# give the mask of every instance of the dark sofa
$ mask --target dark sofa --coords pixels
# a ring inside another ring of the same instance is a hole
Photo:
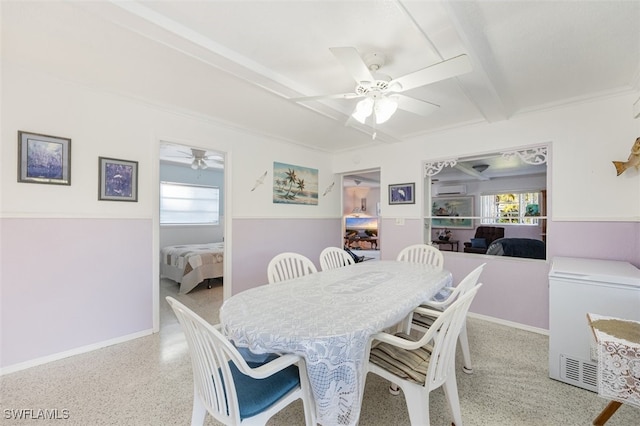
[[[486,254],[491,255],[505,256],[526,258],[539,259],[546,259],[546,243],[540,240],[524,238],[502,238],[494,241],[487,250]]]
[[[504,227],[480,226],[476,230],[474,238],[469,242],[464,242],[464,252],[469,253],[486,254],[488,248],[493,241],[504,237]]]

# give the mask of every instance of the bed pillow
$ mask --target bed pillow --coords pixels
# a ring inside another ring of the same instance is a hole
[[[474,238],[472,239],[471,240],[471,244],[472,248],[487,248],[486,239],[484,238]]]

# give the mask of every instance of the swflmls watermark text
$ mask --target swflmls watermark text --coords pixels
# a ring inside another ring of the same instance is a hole
[[[70,411],[67,409],[44,409],[23,408],[19,409],[4,409],[3,411],[4,419],[9,420],[66,420],[70,418]]]

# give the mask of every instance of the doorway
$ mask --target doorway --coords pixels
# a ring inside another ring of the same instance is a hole
[[[343,174],[343,225],[342,229],[345,247],[349,247],[357,256],[364,256],[364,260],[379,260],[383,244],[380,216],[380,202],[381,198],[380,187],[380,169],[362,171]]]
[[[225,154],[214,150],[161,141],[159,153],[159,218],[158,223],[159,259],[159,329],[165,325],[166,314],[170,309],[163,299],[167,296],[175,297],[196,311],[201,306],[209,306],[223,297],[223,260],[226,256],[224,216],[225,206]]]

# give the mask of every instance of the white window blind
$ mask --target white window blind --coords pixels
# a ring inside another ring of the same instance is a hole
[[[530,215],[532,211],[539,212],[540,192],[524,192],[522,193],[504,193],[481,195],[481,224],[498,224],[503,223],[527,225],[538,225],[538,217]]]
[[[219,187],[187,184],[168,182],[161,182],[160,195],[160,224],[219,224]]]

